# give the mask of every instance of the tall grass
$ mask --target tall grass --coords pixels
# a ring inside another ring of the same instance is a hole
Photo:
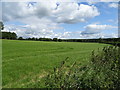
[[[87,65],[82,65],[79,63],[73,63],[73,65],[67,65],[67,58],[65,61],[61,62],[61,65],[57,67],[54,68],[53,72],[48,75],[45,79],[45,83],[46,87],[55,88],[74,88],[78,89],[79,88],[96,89],[106,88],[111,89],[118,89],[120,88],[119,86],[120,82],[119,77],[120,70],[119,72],[120,67],[119,63],[120,57],[120,48],[118,47],[112,46],[108,46],[110,47],[105,47],[101,50],[95,51],[92,52],[89,64]]]

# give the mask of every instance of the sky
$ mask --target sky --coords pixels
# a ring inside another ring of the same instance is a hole
[[[17,37],[22,37],[26,38],[33,37],[38,38],[42,37],[46,38],[50,38],[73,39],[82,39],[101,38],[114,38],[118,37],[118,3],[116,2],[2,2],[2,20],[5,26],[4,30],[2,31],[14,32],[19,36]]]

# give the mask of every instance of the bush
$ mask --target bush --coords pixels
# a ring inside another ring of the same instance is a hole
[[[119,85],[120,81],[118,77],[120,71],[119,70],[120,65],[119,64],[120,57],[119,52],[120,54],[120,48],[118,47],[112,46],[108,46],[110,47],[106,47],[101,50],[98,50],[98,52],[93,51],[90,60],[89,65],[81,65],[78,63],[73,63],[73,65],[68,66],[66,60],[60,63],[62,64],[58,67],[54,68],[54,71],[48,75],[45,79],[45,83],[46,87],[55,88],[74,88],[78,89],[79,88],[96,89],[106,88],[110,89],[110,88],[114,89],[118,89],[120,88]]]

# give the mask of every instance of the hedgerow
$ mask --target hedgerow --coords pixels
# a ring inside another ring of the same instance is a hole
[[[47,75],[45,79],[45,83],[46,87],[51,88],[73,88],[77,89],[81,88],[94,89],[101,89],[105,88],[110,89],[116,89],[120,88],[119,86],[120,80],[119,81],[119,76],[120,70],[119,72],[120,64],[119,66],[120,54],[120,48],[116,46],[107,46],[109,47],[105,47],[101,50],[95,51],[92,52],[90,60],[88,65],[81,65],[80,63],[76,63],[76,62],[71,65],[68,66],[67,63],[67,59],[61,62],[60,66],[54,68],[53,72]]]

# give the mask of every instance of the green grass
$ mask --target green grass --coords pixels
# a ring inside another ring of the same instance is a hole
[[[26,41],[8,40],[2,40],[3,47],[2,58],[2,74],[3,74],[2,78],[3,82],[2,80],[3,87],[8,88],[19,88],[26,87],[24,88],[31,87],[29,88],[35,87],[31,84],[35,83],[36,80],[42,80],[42,77],[46,76],[49,71],[53,70],[54,67],[59,65],[60,62],[64,60],[68,57],[68,61],[70,65],[71,64],[75,61],[80,62],[83,64],[87,64],[88,60],[89,56],[90,58],[91,52],[92,50],[96,50],[105,46],[108,46],[105,44],[93,43],[89,43],[71,42],[51,42],[33,41]],[[40,85],[42,86],[40,87],[44,87],[43,83],[45,82],[41,81]]]

